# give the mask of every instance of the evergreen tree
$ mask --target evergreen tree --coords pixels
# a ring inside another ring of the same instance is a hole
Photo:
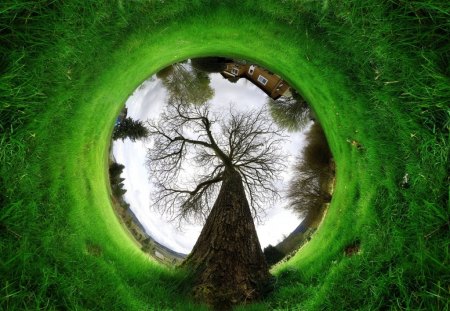
[[[142,121],[138,120],[134,120],[128,117],[120,121],[120,122],[115,128],[113,134],[113,140],[121,139],[123,140],[127,138],[134,142],[139,139],[145,139],[148,135],[148,130],[145,126]]]

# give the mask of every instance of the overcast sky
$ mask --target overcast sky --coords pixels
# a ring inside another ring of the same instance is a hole
[[[125,179],[124,184],[127,191],[124,196],[126,201],[130,203],[130,207],[146,230],[155,240],[175,251],[187,254],[191,251],[201,231],[201,225],[183,224],[181,230],[177,228],[178,222],[170,222],[168,218],[155,211],[151,206],[150,198],[152,186],[149,180],[149,173],[145,165],[147,148],[151,142],[138,141],[134,143],[127,139],[123,142],[119,140],[113,143],[113,153],[117,162],[123,164],[125,168],[121,176]],[[245,79],[241,79],[236,83],[230,83],[219,74],[211,74],[211,86],[216,93],[211,101],[211,110],[216,111],[228,110],[231,102],[235,110],[258,109],[267,103],[267,96],[261,90]],[[128,116],[134,119],[146,120],[157,116],[163,107],[166,99],[166,92],[160,80],[154,76],[143,83],[129,98],[126,103],[128,110]],[[275,245],[282,240],[284,235],[289,235],[302,221],[293,213],[289,209],[285,209],[286,201],[281,200],[275,206],[266,209],[266,214],[261,224],[255,224],[261,245],[263,248],[270,244]],[[288,142],[284,145],[288,169],[279,176],[284,180],[278,191],[282,194],[286,184],[290,178],[290,167],[303,146],[304,142],[304,132],[289,134]]]

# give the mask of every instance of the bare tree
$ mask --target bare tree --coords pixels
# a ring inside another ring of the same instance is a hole
[[[329,189],[330,181],[334,175],[332,162],[332,155],[322,128],[319,123],[314,123],[306,135],[307,144],[303,152],[303,157],[299,158],[294,169],[295,171],[295,176],[291,182],[288,189],[288,197],[290,204],[294,211],[298,213],[301,217],[306,217],[313,218],[319,215],[324,204],[330,202],[332,197]]]
[[[263,209],[264,203],[272,200],[278,196],[274,186],[274,179],[282,166],[281,144],[284,140],[282,133],[271,121],[265,110],[252,111],[245,113],[236,113],[230,108],[228,112],[229,117],[213,114],[208,105],[200,106],[186,105],[181,97],[172,99],[158,122],[148,122],[150,136],[154,138],[154,144],[148,153],[148,165],[157,188],[155,193],[156,203],[162,211],[176,217],[187,218],[206,219],[204,227],[196,244],[184,264],[192,270],[195,277],[194,294],[200,299],[214,305],[241,302],[259,297],[262,293],[261,288],[271,278],[257,236],[253,221]],[[185,163],[195,168],[195,177],[188,176],[183,170]],[[226,293],[219,297],[217,293]]]
[[[227,168],[237,170],[242,177],[254,218],[258,218],[259,213],[263,212],[262,206],[279,197],[273,183],[277,174],[283,166],[283,160],[279,152],[280,143],[285,140],[281,131],[270,119],[265,110],[251,111],[244,113],[235,113],[230,106],[227,119],[222,115],[211,115],[209,104],[198,106],[184,104],[183,98],[179,97],[170,103],[158,122],[148,121],[149,136],[154,138],[154,145],[148,152],[147,163],[152,173],[152,180],[157,187],[155,204],[165,213],[186,219],[192,217],[205,220],[211,209]],[[197,176],[188,180],[181,173],[183,165],[187,161],[196,167]]]
[[[314,213],[321,208],[324,203],[329,203],[331,200],[331,195],[326,187],[325,180],[325,176],[329,177],[329,171],[324,168],[319,171],[313,168],[309,167],[307,163],[302,161],[296,166],[296,175],[288,190],[288,197],[291,205],[297,213],[304,217],[309,213]]]

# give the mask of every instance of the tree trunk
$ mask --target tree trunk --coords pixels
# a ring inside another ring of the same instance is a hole
[[[193,295],[199,300],[211,305],[217,310],[225,310],[230,309],[232,305],[248,302],[262,296],[269,287],[271,277],[259,242],[251,213],[244,189],[241,176],[234,170],[227,172],[216,201],[197,241],[191,253],[182,265],[193,272]]]

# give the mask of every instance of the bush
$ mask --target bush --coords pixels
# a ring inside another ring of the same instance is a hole
[[[271,245],[270,245],[266,247],[263,252],[267,263],[270,266],[275,264],[284,258],[285,254],[279,250],[275,247]]]

